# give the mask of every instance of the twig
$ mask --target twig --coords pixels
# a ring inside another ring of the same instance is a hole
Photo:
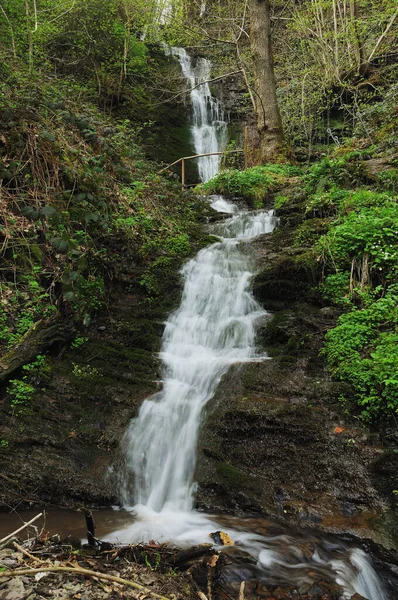
[[[245,581],[242,581],[240,585],[239,598],[239,600],[245,600]]]
[[[0,473],[0,478],[2,478],[8,481],[17,485],[19,485],[18,481],[14,480],[2,473]]]
[[[28,557],[35,562],[37,562],[41,563],[42,561],[38,558],[33,555],[26,550],[16,542],[13,542],[14,547],[23,554]]]
[[[216,82],[234,75],[242,74],[242,70],[233,71],[207,80],[202,81],[189,88],[189,92],[194,90],[205,84],[208,84]],[[168,103],[185,94],[187,92],[182,91],[169,98],[158,103],[159,104],[164,104]]]
[[[22,531],[43,516],[42,512],[35,517],[15,531],[10,534],[4,538],[0,540],[0,544],[1,544],[9,540]]]
[[[381,43],[386,36],[393,24],[395,20],[398,16],[398,9],[392,16],[388,24],[379,38],[375,46],[369,56],[367,60],[368,65],[369,64],[377,51],[381,44]]]
[[[60,567],[53,566],[55,567],[48,567],[41,569],[26,569],[0,572],[0,578],[8,578],[33,575],[40,573],[61,572],[65,572],[83,575],[106,580],[125,585],[144,592],[151,596],[160,600],[171,600],[164,596],[157,594],[149,589],[135,582],[131,581],[115,576],[110,575],[81,568],[64,567],[58,566]]]

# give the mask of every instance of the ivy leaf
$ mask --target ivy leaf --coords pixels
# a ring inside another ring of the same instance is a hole
[[[41,209],[39,213],[41,215],[39,216],[50,217],[56,214],[57,212],[55,208],[51,206],[47,205],[42,208]]]
[[[69,246],[68,242],[67,241],[62,239],[63,238],[52,238],[51,241],[56,251],[62,254],[66,254],[68,252]]]
[[[39,213],[34,207],[30,206],[25,206],[21,208],[21,215],[33,221],[37,220],[39,217]]]

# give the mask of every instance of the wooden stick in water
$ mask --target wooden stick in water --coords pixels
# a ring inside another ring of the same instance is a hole
[[[25,529],[36,521],[43,516],[42,512],[28,522],[26,523],[18,529],[13,532],[4,538],[0,540],[0,545],[3,543],[8,541],[14,537],[19,533]]]

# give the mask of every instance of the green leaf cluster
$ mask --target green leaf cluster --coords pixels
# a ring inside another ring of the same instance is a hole
[[[289,164],[270,164],[255,167],[244,170],[230,169],[223,171],[210,181],[198,187],[198,191],[208,194],[222,194],[228,197],[244,199],[257,208],[261,207],[264,201],[270,193],[280,189],[291,177],[300,176],[302,172],[300,168]]]
[[[398,285],[390,286],[385,296],[380,298],[361,309],[355,309],[348,313],[341,316],[336,327],[327,333],[324,351],[328,361],[330,371],[335,378],[351,383],[355,392],[356,401],[360,408],[362,418],[369,419],[377,417],[383,413],[398,412]]]

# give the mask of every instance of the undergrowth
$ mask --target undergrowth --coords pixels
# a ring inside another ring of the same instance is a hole
[[[246,170],[228,169],[219,173],[217,176],[210,181],[199,186],[197,190],[208,195],[215,194],[220,194],[234,198],[239,198],[245,200],[255,208],[261,208],[264,201],[270,193],[275,192],[288,183],[290,178],[301,175],[302,172],[300,168],[289,164],[269,164],[267,165],[254,167]]]
[[[342,398],[347,405],[364,420],[372,420],[398,412],[398,380],[396,376],[398,364],[398,315],[397,311],[398,291],[398,208],[395,187],[394,170],[381,171],[369,178],[365,161],[373,156],[374,149],[352,150],[355,141],[350,140],[345,147],[336,150],[335,154],[311,166],[304,177],[304,194],[301,201],[302,213],[301,222],[295,227],[295,245],[304,249],[306,261],[310,250],[313,263],[319,266],[322,275],[317,291],[325,303],[338,306],[343,312],[337,322],[337,326],[326,334],[324,351],[332,377],[351,383],[353,394],[351,398]],[[278,207],[283,211],[296,204],[297,197],[278,197]]]
[[[106,305],[110,284],[126,260],[137,265],[137,285],[141,285],[145,296],[153,298],[162,293],[162,286],[172,265],[175,271],[181,262],[192,250],[191,232],[196,231],[195,221],[200,205],[190,194],[182,194],[177,183],[156,174],[156,167],[145,159],[140,143],[140,130],[127,120],[120,121],[101,112],[94,103],[89,89],[71,79],[55,79],[28,73],[22,63],[1,58],[0,71],[0,188],[1,192],[0,247],[2,265],[0,273],[0,342],[5,352],[15,346],[38,320],[67,317],[82,325],[88,325],[93,316]],[[152,280],[155,272],[159,280],[155,286]]]

